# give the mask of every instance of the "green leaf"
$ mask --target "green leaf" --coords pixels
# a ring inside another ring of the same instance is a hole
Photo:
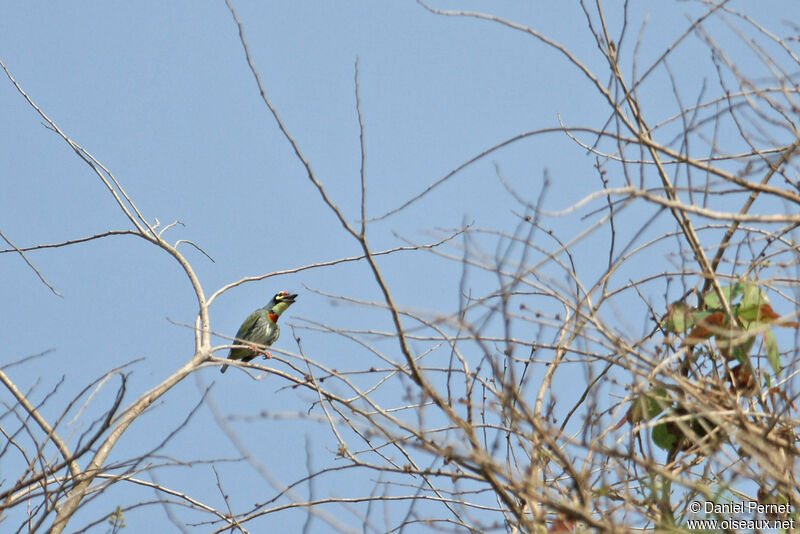
[[[690,307],[680,301],[676,301],[667,307],[668,309],[666,320],[666,327],[670,332],[677,333],[684,332],[694,324],[694,319]]]
[[[777,375],[782,370],[779,350],[777,341],[771,329],[764,332],[764,339],[767,355],[774,372]]]
[[[741,308],[756,308],[761,305],[770,303],[765,293],[759,288],[757,284],[751,283],[745,283],[741,301]]]
[[[672,405],[673,401],[671,397],[665,388],[661,386],[656,386],[645,394],[645,409],[643,414],[644,420],[648,420],[652,419],[664,411],[668,407]]]
[[[749,358],[749,355],[755,342],[755,336],[747,338],[745,341],[733,346],[731,353],[732,357],[740,362],[740,363],[745,364]]]
[[[642,421],[647,421],[652,419],[659,415],[666,408],[672,405],[673,402],[666,389],[660,386],[657,386],[635,398],[628,412],[627,416],[628,422],[634,425]]]
[[[701,322],[714,313],[713,311],[706,311],[692,310],[690,314],[689,321],[689,326],[692,326]]]
[[[734,312],[737,317],[744,323],[749,323],[755,321],[759,318],[759,305],[750,305],[746,306],[742,305],[736,308]]]
[[[737,283],[730,286],[722,286],[722,292],[728,303],[730,303],[743,293],[746,285],[739,283]],[[716,292],[712,289],[705,294],[703,299],[707,308],[716,309],[724,308],[723,307]]]
[[[651,434],[654,443],[659,447],[669,452],[675,450],[683,436],[683,434],[676,435],[674,431],[676,427],[673,425],[669,425],[665,422],[662,422],[654,427]]]

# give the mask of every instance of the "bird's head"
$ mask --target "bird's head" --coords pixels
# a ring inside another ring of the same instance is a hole
[[[267,308],[270,318],[274,322],[276,322],[280,316],[295,300],[298,295],[296,294],[291,294],[286,291],[281,291],[275,295],[267,306]]]

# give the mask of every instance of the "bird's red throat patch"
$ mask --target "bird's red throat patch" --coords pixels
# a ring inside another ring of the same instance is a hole
[[[274,323],[277,323],[277,321],[279,317],[278,315],[272,312],[269,312],[268,315],[269,319]]]

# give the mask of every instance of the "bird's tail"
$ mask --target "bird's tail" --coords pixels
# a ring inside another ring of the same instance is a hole
[[[225,373],[228,367],[228,364],[224,364],[221,368],[220,371],[221,373]]]

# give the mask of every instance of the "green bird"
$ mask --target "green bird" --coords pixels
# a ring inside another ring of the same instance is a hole
[[[280,316],[295,300],[298,294],[291,294],[286,291],[281,291],[275,295],[266,306],[255,311],[247,318],[236,333],[234,343],[246,346],[234,347],[229,352],[228,359],[248,362],[263,353],[266,358],[271,358],[270,354],[258,346],[271,346],[278,338],[280,334],[280,328],[277,323]],[[221,369],[222,374],[227,370],[228,365],[224,364]]]

